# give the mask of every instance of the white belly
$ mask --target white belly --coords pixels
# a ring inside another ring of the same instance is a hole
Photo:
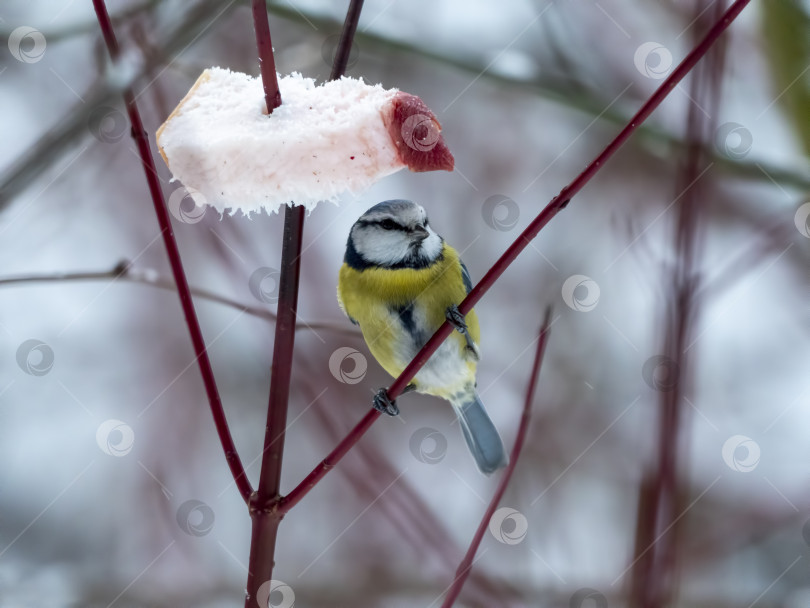
[[[475,382],[474,374],[469,367],[467,350],[461,346],[455,336],[451,334],[438,348],[416,375],[417,391],[430,394],[443,394],[460,391],[467,385]],[[402,337],[398,344],[396,355],[399,365],[404,369],[434,332],[432,328],[428,328],[423,311],[416,307],[412,314],[413,324],[415,331],[410,334],[403,330]],[[401,323],[398,316],[392,314],[394,322]]]

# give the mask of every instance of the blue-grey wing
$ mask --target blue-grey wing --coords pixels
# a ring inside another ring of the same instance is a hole
[[[468,270],[466,266],[463,262],[461,262],[462,278],[466,291],[466,293],[469,294],[473,287],[472,281]]]

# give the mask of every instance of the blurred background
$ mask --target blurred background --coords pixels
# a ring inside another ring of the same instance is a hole
[[[546,227],[476,307],[483,328],[479,391],[509,448],[516,436],[543,309],[553,305],[553,325],[524,452],[480,548],[458,606],[561,606],[806,607],[810,605],[809,279],[810,2],[752,2],[710,53],[569,206]],[[109,2],[124,59],[110,66],[90,2],[4,2],[0,14],[0,126],[0,607],[242,606],[251,523],[219,446],[120,94],[131,82],[154,149],[154,132],[207,66],[259,74],[248,2]],[[457,164],[454,173],[394,174],[358,196],[319,205],[306,220],[299,316],[282,490],[293,488],[367,411],[373,391],[390,382],[335,302],[336,280],[350,226],[364,210],[383,199],[409,198],[427,207],[433,227],[458,249],[476,281],[552,197],[590,162],[716,20],[729,1],[448,2],[367,0],[347,74],[421,96],[438,117]],[[380,419],[356,448],[283,520],[280,530],[271,606],[385,607],[437,607],[499,481],[478,475],[446,402],[410,394],[400,400],[401,417]],[[281,231],[282,215],[231,216],[197,208],[158,157],[160,175],[231,428],[253,484],[257,483],[266,412]],[[296,0],[268,4],[278,70],[326,80],[347,3]]]

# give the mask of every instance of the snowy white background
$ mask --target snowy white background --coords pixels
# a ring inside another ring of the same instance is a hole
[[[0,606],[239,606],[245,581],[251,523],[222,457],[176,294],[126,280],[0,285]],[[436,113],[457,163],[455,173],[395,174],[358,197],[320,205],[306,220],[299,318],[334,326],[298,332],[282,488],[290,490],[367,410],[372,392],[390,381],[370,356],[363,381],[347,385],[329,371],[330,355],[341,346],[368,352],[336,305],[335,284],[349,227],[364,210],[380,200],[409,197],[427,207],[434,228],[459,250],[477,280],[539,210],[598,153],[620,127],[609,118],[630,116],[661,81],[643,74],[633,57],[641,44],[657,41],[678,63],[694,42],[692,2],[447,2],[368,0],[362,13],[351,75],[420,95]],[[640,478],[656,466],[659,393],[643,377],[644,362],[661,353],[673,238],[681,150],[667,142],[682,137],[690,101],[688,78],[649,120],[655,131],[634,137],[527,249],[477,307],[482,326],[481,394],[509,447],[515,435],[542,309],[552,303],[556,319],[539,387],[529,439],[502,506],[517,510],[529,524],[524,538],[512,545],[486,534],[460,606],[566,606],[579,589],[593,588],[613,606],[627,606]],[[743,128],[711,148],[719,157],[705,175],[700,272],[710,287],[701,298],[688,356],[695,373],[682,406],[680,478],[683,512],[678,524],[677,606],[808,606],[810,502],[808,275],[810,239],[793,224],[810,182],[797,132],[777,99],[761,31],[762,3],[753,1],[730,30],[717,126],[733,121]],[[258,74],[250,10],[244,2],[109,3],[113,15],[135,8],[115,28],[127,52],[127,64],[111,72],[89,1],[53,5],[11,1],[0,6],[0,126],[0,278],[109,269],[126,258],[136,271],[171,276],[143,175],[114,86],[130,74],[146,70],[134,87],[154,147],[154,132],[204,68],[215,65]],[[437,606],[498,482],[476,473],[446,403],[412,394],[401,400],[402,417],[379,420],[363,441],[282,523],[274,576],[294,589],[297,606]],[[254,485],[263,436],[273,335],[270,322],[200,298],[196,305],[233,432]],[[255,271],[279,266],[282,217],[194,216],[186,199],[173,219],[191,285],[272,311],[249,287]],[[269,16],[279,70],[325,79],[346,3],[296,0],[276,6]],[[565,303],[563,285],[571,275],[586,275],[600,290],[595,308],[580,312]],[[17,60],[6,42],[20,25],[37,29],[47,42],[43,54]],[[435,465],[420,461],[410,439],[429,426],[448,443]],[[734,176],[722,159],[739,146],[744,176]],[[723,455],[724,445],[737,434],[752,440],[746,445]],[[166,197],[180,188],[159,161]],[[96,436],[107,420],[120,420],[127,426]],[[19,351],[30,338],[44,343],[37,352]],[[515,201],[490,210],[493,195]],[[41,143],[64,128],[63,139]]]

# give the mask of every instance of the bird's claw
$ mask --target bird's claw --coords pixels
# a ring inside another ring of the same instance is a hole
[[[459,311],[457,305],[453,304],[446,309],[446,318],[455,329],[465,338],[467,348],[474,353],[478,353],[477,348],[472,338],[469,333],[467,325],[465,320],[465,316]]]
[[[447,308],[445,316],[450,323],[458,331],[464,335],[468,332],[467,326],[464,315],[458,309],[457,305],[453,304]]]
[[[395,416],[399,414],[399,410],[395,400],[390,399],[385,388],[380,388],[373,398],[373,408],[390,416]]]

